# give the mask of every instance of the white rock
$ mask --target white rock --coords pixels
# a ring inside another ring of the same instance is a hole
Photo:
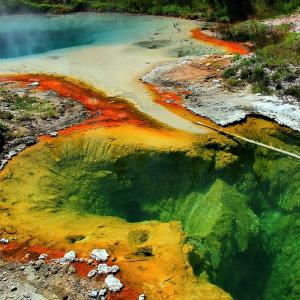
[[[171,99],[168,99],[164,101],[169,104],[175,103],[175,100]]]
[[[103,288],[104,289],[100,289],[98,295],[101,296],[105,296],[107,292],[107,289]]]
[[[138,298],[138,300],[145,300],[146,298],[145,299],[145,294],[140,294]]]
[[[9,242],[10,241],[6,238],[1,238],[0,241],[1,244],[8,244]]]
[[[99,264],[97,268],[98,274],[106,274],[111,273],[109,272],[110,268],[107,264],[106,264]]]
[[[44,260],[49,256],[46,254],[41,254],[38,259],[40,260]]]
[[[75,251],[72,250],[72,251],[67,252],[64,256],[63,260],[67,262],[74,262],[76,258],[76,254]]]
[[[52,137],[56,137],[58,134],[58,132],[54,131],[52,132],[50,132],[50,136]]]
[[[113,275],[108,275],[105,280],[105,283],[107,287],[110,292],[117,292],[121,290],[123,286],[123,285],[118,278],[117,278]]]
[[[109,255],[105,249],[94,249],[91,254],[91,258],[92,258],[98,261],[107,261],[107,260],[109,256]]]
[[[94,269],[90,271],[87,275],[88,278],[91,278],[96,276],[98,272],[96,271],[98,270],[94,270]]]
[[[91,298],[98,298],[99,294],[99,290],[97,289],[93,289],[93,290],[89,292],[88,296]]]
[[[29,87],[36,87],[40,85],[41,84],[37,81],[33,82],[27,85]]]
[[[109,267],[109,273],[116,273],[121,269],[116,265],[112,265],[114,266]]]
[[[0,170],[2,170],[8,162],[7,158],[6,160],[5,158],[0,165]]]
[[[103,274],[116,273],[121,269],[116,265],[110,266],[106,265],[108,264],[102,263],[104,264],[99,264],[97,268],[98,272],[99,275]]]

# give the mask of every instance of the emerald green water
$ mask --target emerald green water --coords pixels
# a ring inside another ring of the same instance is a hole
[[[162,221],[181,220],[188,242],[195,247],[189,258],[195,274],[198,278],[208,279],[231,293],[235,299],[247,300],[254,299],[300,299],[300,222],[299,217],[300,195],[300,163],[296,160],[259,148],[248,145],[226,146],[222,147],[212,143],[203,148],[199,146],[197,154],[190,155],[181,151],[166,152],[125,149],[102,141],[94,144],[69,145],[63,149],[56,159],[49,159],[46,164],[50,174],[39,184],[49,196],[50,201],[37,204],[41,207],[46,207],[74,209],[86,213],[117,216],[131,222],[135,222],[154,219]],[[287,144],[299,141],[297,136],[279,135]],[[232,163],[220,169],[220,158],[230,156]],[[213,154],[211,159],[205,158],[203,154],[208,151]],[[119,158],[112,153],[124,153]]]

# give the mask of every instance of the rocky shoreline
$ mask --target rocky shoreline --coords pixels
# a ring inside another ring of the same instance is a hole
[[[28,300],[65,299],[63,300],[74,299],[78,300],[91,299],[98,299],[104,300],[112,294],[119,293],[124,287],[120,280],[114,275],[121,270],[117,265],[108,266],[113,262],[108,261],[109,255],[105,249],[94,249],[89,258],[79,258],[73,250],[66,252],[62,258],[51,258],[45,253],[38,255],[37,253],[31,254],[29,253],[20,261],[7,262],[0,257],[0,299]],[[86,270],[84,276],[78,276],[78,264],[84,266]],[[139,294],[138,300],[145,300],[145,294]],[[9,240],[1,239],[0,244],[9,244]]]
[[[17,81],[0,81],[0,133],[2,137],[2,142],[0,146],[0,170],[2,170],[10,159],[22,151],[28,146],[35,144],[41,135],[48,135],[54,137],[58,134],[57,131],[79,123],[88,118],[89,114],[86,110],[83,105],[69,98],[59,96],[56,92],[50,90],[46,91],[38,90],[39,82],[33,82],[25,86],[21,86]]]
[[[143,82],[156,86],[163,92],[177,92],[182,95],[182,106],[196,114],[205,117],[222,126],[226,126],[243,120],[249,115],[256,115],[273,120],[280,124],[291,128],[300,131],[300,102],[294,97],[286,95],[280,96],[274,95],[252,94],[250,84],[235,87],[231,86],[222,78],[222,74],[226,68],[232,63],[233,55],[213,55],[198,58],[192,57],[186,57],[170,63],[162,65],[156,68],[142,78]],[[171,99],[166,100],[171,102]]]

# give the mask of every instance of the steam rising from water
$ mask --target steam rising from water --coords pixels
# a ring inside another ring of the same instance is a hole
[[[128,15],[114,14],[93,14],[80,13],[60,16],[27,14],[10,16],[6,15],[0,16],[0,59],[11,58],[28,55],[43,53],[48,51],[92,44],[110,44],[133,43],[145,38],[152,39],[161,32],[172,29],[172,19],[147,16],[132,17]]]
[[[41,17],[32,15],[28,15],[24,16],[15,16],[12,18],[8,16],[2,16],[0,19],[0,45],[1,43],[0,54],[0,58],[9,58],[46,52],[50,50],[58,49],[81,45],[89,44],[93,42],[93,36],[88,34],[88,29],[86,26],[82,26],[79,22],[72,22],[72,20],[61,19],[58,23],[56,21],[57,17],[52,17],[44,18],[43,22]]]

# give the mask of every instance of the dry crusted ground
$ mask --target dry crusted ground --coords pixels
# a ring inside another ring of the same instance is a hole
[[[251,85],[241,83],[236,85],[232,85],[221,77],[225,68],[231,64],[233,55],[213,55],[211,56],[203,56],[199,58],[192,57],[179,59],[178,61],[169,63],[158,67],[147,74],[142,78],[144,82],[151,84],[159,88],[164,92],[177,92],[183,94],[182,106],[186,109],[197,115],[207,118],[217,124],[224,126],[230,125],[243,120],[250,115],[256,115],[271,119],[282,125],[287,126],[295,130],[300,130],[300,105],[296,98],[285,95],[281,97],[274,95],[253,94]]]
[[[49,134],[56,135],[56,131],[78,123],[87,118],[89,114],[81,104],[71,99],[61,97],[53,91],[39,91],[35,85],[31,86],[26,86],[20,87],[18,83],[13,81],[0,82],[0,124],[6,127],[8,131],[6,134],[6,140],[3,147],[3,153],[0,152],[0,163],[5,162],[28,145],[34,144],[40,135]],[[5,165],[3,164],[0,169]]]
[[[6,300],[10,299],[17,300],[69,300],[74,299],[79,300],[88,299],[88,295],[91,290],[95,288],[100,288],[102,284],[76,276],[74,267],[71,265],[46,264],[42,261],[34,261],[26,263],[7,263],[0,259],[0,300]]]

